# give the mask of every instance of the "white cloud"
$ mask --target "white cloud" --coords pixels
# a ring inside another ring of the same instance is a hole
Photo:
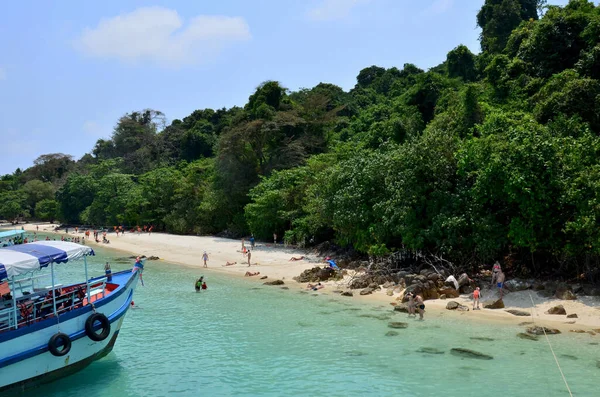
[[[314,8],[313,8],[308,11],[308,17],[313,20],[320,21],[324,21],[340,19],[347,17],[354,8],[359,5],[367,2],[371,0],[321,0],[321,4]]]
[[[454,0],[436,0],[424,11],[428,14],[442,14],[452,8],[454,4]]]
[[[0,81],[6,79],[6,73],[4,69],[0,67]]]
[[[132,12],[101,20],[96,28],[86,28],[75,42],[76,49],[91,57],[115,59],[125,62],[153,61],[164,66],[174,67],[186,64],[200,63],[218,54],[221,49],[230,43],[251,39],[249,27],[243,18],[237,17],[200,15],[190,19],[186,26],[177,11],[161,7],[137,8]]]

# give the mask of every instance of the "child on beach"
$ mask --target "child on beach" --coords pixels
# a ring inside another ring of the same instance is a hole
[[[480,296],[480,289],[478,286],[475,291],[473,293],[473,310],[480,310],[479,304]]]

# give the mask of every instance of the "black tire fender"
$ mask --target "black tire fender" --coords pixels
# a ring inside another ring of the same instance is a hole
[[[105,339],[109,336],[111,328],[110,322],[104,314],[100,313],[94,313],[88,317],[85,323],[85,332],[88,337],[92,340],[97,342]],[[101,332],[98,334],[94,328],[94,323],[99,322],[101,326]]]
[[[66,334],[60,332],[53,335],[50,339],[48,343],[48,348],[51,354],[58,357],[68,354],[71,348],[72,343],[70,337]]]

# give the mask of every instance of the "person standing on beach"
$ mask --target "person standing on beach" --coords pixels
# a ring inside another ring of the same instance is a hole
[[[414,297],[413,293],[409,292],[407,295],[408,299],[408,316],[416,316],[415,310],[415,306]]]
[[[248,263],[248,267],[252,266],[251,265],[251,252],[252,251],[248,250],[247,255]]]
[[[493,266],[492,273],[492,283],[491,281],[492,287],[497,283],[497,281],[498,273],[503,271],[502,270],[500,264],[498,261],[496,261]]]
[[[415,303],[420,315],[420,320],[423,320],[424,311],[425,307],[423,299],[420,295],[416,295],[414,299],[415,299]]]
[[[252,249],[256,248],[255,247],[255,239],[253,235],[252,235],[250,239],[250,244]]]
[[[204,251],[203,258],[202,256],[204,263],[204,267],[207,267],[208,255],[206,251]]]
[[[473,310],[480,310],[479,304],[480,296],[480,289],[478,286],[475,291],[473,293]]]
[[[274,244],[277,244],[277,235],[275,232],[273,235],[274,240]]]
[[[496,285],[499,291],[499,295],[500,299],[503,299],[503,287],[505,279],[505,274],[501,271],[499,271],[496,280]]]

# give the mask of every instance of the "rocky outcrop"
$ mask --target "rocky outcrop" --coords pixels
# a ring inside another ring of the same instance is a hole
[[[544,327],[538,326],[533,326],[535,327],[531,327],[527,328],[527,333],[534,335],[544,335],[544,333],[548,335],[556,334],[560,334],[561,332],[557,329],[552,329]]]
[[[551,308],[547,311],[544,313],[551,315],[566,315],[566,310],[565,310],[563,305],[558,305]]]
[[[570,287],[564,284],[560,284],[557,288],[554,295],[557,299],[566,300],[573,300],[577,299],[576,295],[575,295]]]
[[[446,296],[446,298],[457,298],[459,297],[459,293],[456,289],[449,287],[438,288],[438,293],[442,295],[442,294]]]
[[[513,279],[507,280],[504,284],[504,286],[507,290],[512,292],[519,291],[527,290],[533,288],[533,280],[526,280],[515,278]]]
[[[574,313],[567,315],[567,318],[578,318],[578,315],[575,313]]]
[[[369,287],[366,288],[360,291],[360,295],[368,295],[373,293],[374,289]]]
[[[317,282],[326,281],[330,279],[338,277],[337,273],[332,269],[328,267],[325,268],[317,266],[310,269],[304,271],[298,276],[293,278],[298,282],[302,283],[311,282]]]
[[[350,291],[347,291],[343,292],[340,294],[341,296],[352,297],[353,295],[354,294]]]
[[[448,310],[453,310],[457,309],[460,305],[458,302],[454,301],[451,301],[447,303],[446,308]]]
[[[492,360],[493,358],[492,356],[482,353],[470,349],[460,348],[452,348],[450,351],[451,354],[461,357],[465,358],[485,360]]]
[[[285,284],[284,281],[280,280],[273,280],[275,281],[271,281],[263,283],[265,285],[270,285],[274,286],[281,285]]]
[[[266,279],[269,277],[267,276],[264,276],[260,277],[261,280]]]
[[[574,333],[586,333],[586,331],[581,329],[571,329],[573,330],[569,330],[569,332]]]
[[[482,303],[483,307],[489,309],[503,309],[505,306],[502,299],[499,299],[495,301],[487,301]]]
[[[505,311],[516,316],[530,316],[532,315],[528,312],[523,311],[514,309],[505,310]]]

